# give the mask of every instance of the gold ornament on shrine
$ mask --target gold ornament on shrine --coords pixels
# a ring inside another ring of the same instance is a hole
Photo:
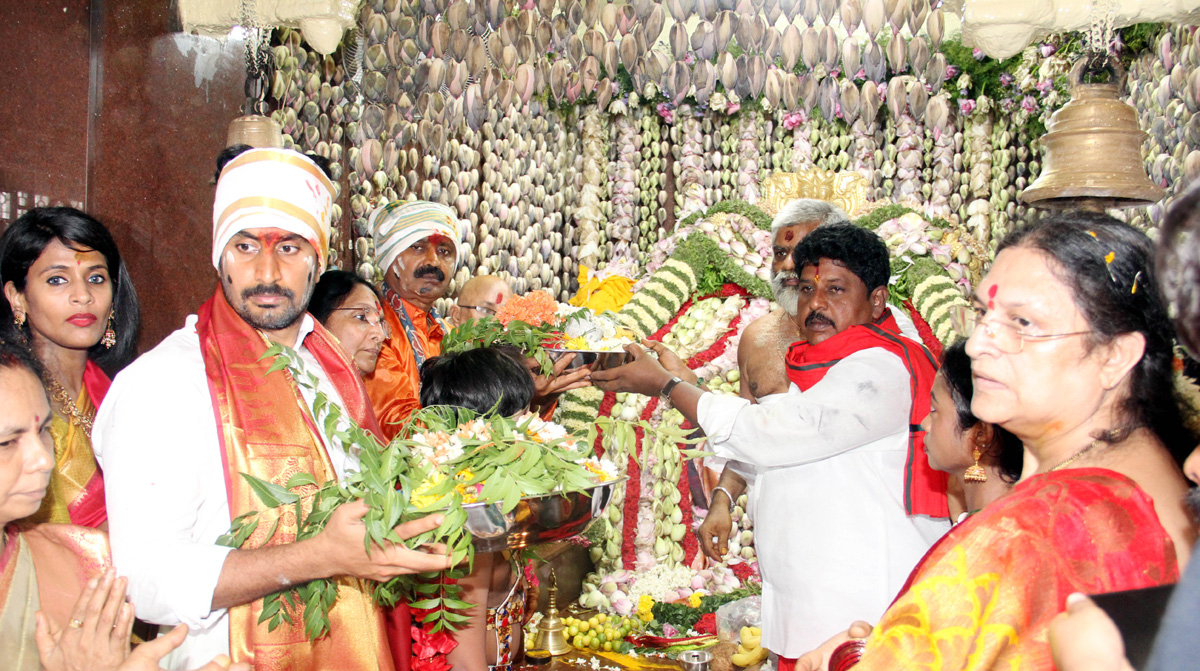
[[[1022,200],[1036,207],[1056,209],[1072,208],[1098,210],[1147,206],[1162,198],[1165,192],[1148,178],[1142,155],[1142,144],[1148,136],[1139,126],[1136,109],[1119,98],[1124,88],[1125,74],[1119,63],[1111,59],[1102,60],[1098,66],[1085,58],[1075,63],[1070,74],[1072,100],[1053,114],[1046,133],[1041,139],[1044,153],[1043,170],[1035,182],[1021,193]],[[1084,74],[1095,74],[1103,71],[1111,73],[1106,83],[1084,83]]]
[[[867,181],[860,173],[849,171],[835,172],[817,168],[810,170],[792,173],[776,172],[766,177],[760,187],[759,207],[770,216],[774,216],[790,201],[802,198],[817,199],[840,206],[851,218],[863,215],[871,208],[867,200]]]

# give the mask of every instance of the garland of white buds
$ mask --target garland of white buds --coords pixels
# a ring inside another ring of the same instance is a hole
[[[920,173],[923,165],[924,130],[913,116],[905,102],[902,100],[896,104],[904,109],[895,120],[895,129],[897,154],[896,159],[896,176],[894,186],[894,202],[912,207],[920,207],[922,198]],[[889,90],[889,104],[893,94]]]
[[[601,257],[600,231],[604,220],[602,197],[607,161],[606,141],[602,113],[594,104],[588,109],[583,118],[582,143],[582,182],[579,205],[575,212],[575,219],[579,227],[578,264],[595,269]]]
[[[992,168],[988,191],[991,210],[989,240],[993,247],[1000,242],[1010,229],[1010,217],[1006,210],[1013,194],[1009,194],[1007,188],[1011,185],[1007,169],[1013,159],[1009,147],[1013,139],[1012,127],[1008,115],[997,114],[993,123],[991,140],[992,146]]]
[[[676,221],[682,219],[694,212],[706,210],[709,204],[705,196],[704,178],[707,160],[703,148],[704,138],[700,120],[694,115],[690,106],[686,105],[677,110],[677,121],[670,131],[674,142],[675,160],[673,168],[676,180],[675,203]]]
[[[637,123],[641,136],[641,153],[639,187],[640,204],[638,208],[641,234],[638,238],[639,260],[643,263],[652,246],[666,235],[663,225],[666,221],[666,211],[663,205],[667,194],[661,189],[666,182],[666,157],[664,149],[667,143],[663,141],[660,117],[650,108],[641,105],[637,110]]]
[[[737,197],[751,204],[757,204],[759,197],[759,175],[760,155],[758,141],[761,130],[760,114],[753,110],[742,111],[737,120],[737,147],[736,154],[738,162]]]
[[[991,111],[992,104],[988,98],[980,95],[975,113],[966,117],[964,129],[966,166],[969,170],[969,182],[965,191],[967,222],[968,229],[977,240],[985,244],[990,240],[991,224],[991,204],[988,199],[992,172],[992,149],[993,119]]]
[[[636,216],[637,191],[640,179],[641,136],[636,125],[628,113],[613,115],[615,158],[615,169],[612,175],[612,191],[611,196],[612,216],[606,231],[609,240],[613,242],[613,260],[626,259],[636,263],[638,259],[636,240],[639,231]]]
[[[929,100],[925,118],[927,132],[931,134],[933,147],[927,164],[931,166],[931,184],[928,214],[956,223],[957,215],[951,211],[950,198],[954,189],[952,178],[955,172],[954,163],[954,156],[956,152],[956,140],[948,98],[942,93]]]
[[[812,130],[806,113],[797,112],[803,116],[792,132],[792,144],[791,167],[793,172],[802,172],[814,169],[814,154],[812,144]]]

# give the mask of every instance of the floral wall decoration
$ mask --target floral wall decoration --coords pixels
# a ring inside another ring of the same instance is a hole
[[[1055,35],[1002,61],[962,46],[939,2],[867,0],[628,0],[368,0],[360,7],[358,28],[331,57],[308,50],[293,30],[276,31],[271,101],[288,143],[331,159],[341,223],[330,262],[379,279],[366,216],[386,199],[417,198],[443,202],[458,211],[468,252],[450,291],[474,275],[499,274],[519,293],[542,288],[564,303],[576,292],[582,267],[628,276],[637,285],[617,317],[640,335],[666,340],[719,393],[737,393],[736,345],[747,324],[771,311],[769,216],[761,209],[771,174],[823,170],[861,174],[869,202],[855,223],[876,230],[892,252],[892,304],[909,311],[931,350],[953,339],[948,314],[985,272],[997,242],[1031,212],[1018,197],[1041,171],[1039,139],[1052,114],[1070,99],[1065,73],[1081,52],[1078,35]],[[755,574],[752,521],[739,509],[732,555],[720,566],[701,566],[692,531],[704,516],[703,474],[684,464],[676,439],[689,433],[680,415],[657,399],[609,394],[590,388],[565,395],[556,418],[571,429],[592,433],[597,452],[608,452],[629,479],[592,535],[591,551],[599,571],[584,589],[584,604],[631,615],[643,596],[662,602],[734,588]],[[1115,213],[1152,234],[1172,199],[1200,169],[1200,38],[1192,27],[1144,24],[1120,30],[1114,47],[1128,72],[1126,98],[1139,112],[1148,175],[1169,194],[1154,206]]]

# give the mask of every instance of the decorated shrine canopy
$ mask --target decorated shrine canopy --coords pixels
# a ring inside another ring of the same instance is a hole
[[[915,0],[774,0],[568,1],[375,0],[361,4],[356,26],[332,55],[316,54],[289,28],[275,32],[269,101],[290,145],[330,157],[339,188],[338,213],[344,223],[331,250],[331,264],[379,276],[365,221],[371,209],[386,200],[420,198],[446,203],[459,213],[469,255],[454,279],[457,287],[472,275],[499,273],[519,292],[543,287],[563,301],[576,289],[580,269],[622,259],[639,276],[654,247],[687,217],[729,199],[761,203],[770,175],[825,170],[862,176],[865,211],[895,203],[964,228],[984,264],[998,239],[1026,214],[1018,195],[1041,171],[1040,138],[1050,114],[1070,98],[1065,74],[1086,48],[1112,51],[1129,69],[1124,99],[1133,104],[1150,139],[1144,144],[1147,172],[1169,197],[1156,205],[1122,214],[1143,229],[1155,226],[1183,178],[1200,170],[1196,147],[1197,68],[1200,58],[1192,28],[1148,22],[1118,28],[1130,18],[1098,16],[1084,31],[1050,33],[1011,57],[999,61],[968,45],[974,34],[958,26],[957,7]]]

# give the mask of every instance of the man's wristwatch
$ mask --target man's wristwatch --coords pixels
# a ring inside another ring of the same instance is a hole
[[[682,382],[681,378],[674,376],[666,384],[660,392],[660,396],[668,398],[673,389],[680,383]]]
[[[735,499],[729,491],[729,490],[722,486],[718,486],[713,489],[713,496],[718,491],[722,492],[726,495],[729,500],[729,509],[731,513],[735,506]],[[710,509],[712,504],[712,498],[710,495]]]

